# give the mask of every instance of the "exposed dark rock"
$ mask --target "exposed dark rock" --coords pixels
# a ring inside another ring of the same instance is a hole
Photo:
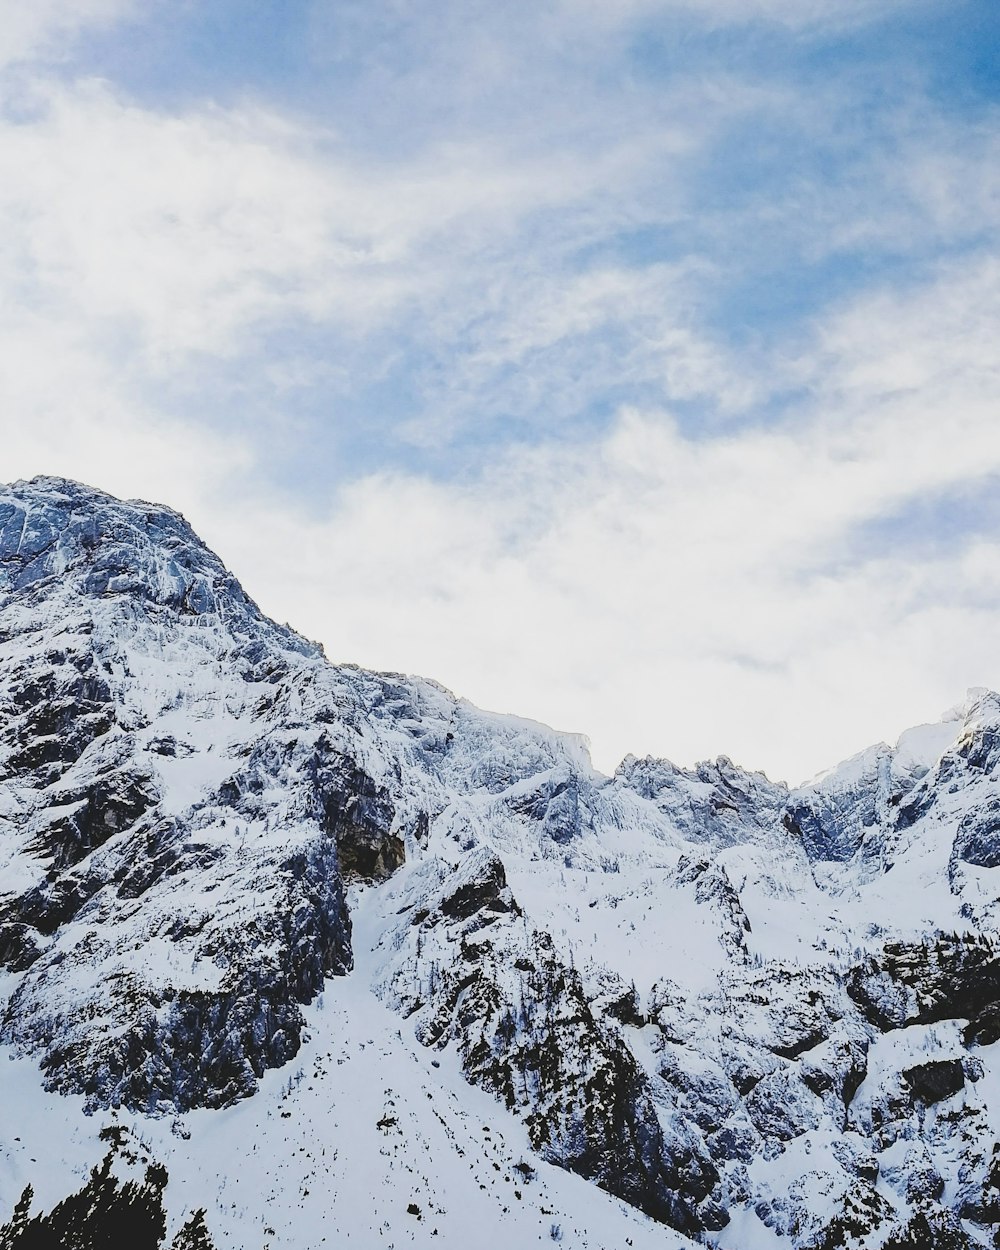
[[[932,811],[937,801],[937,788],[925,782],[914,787],[912,791],[901,800],[895,810],[892,823],[895,830],[901,832],[910,828]],[[947,762],[942,767],[947,770]]]
[[[619,984],[613,991],[602,995],[598,1002],[599,1012],[626,1025],[641,1029],[647,1021],[641,1010],[638,992],[634,984],[627,986]]]
[[[48,1088],[85,1094],[93,1107],[124,1105],[148,1111],[226,1105],[253,1092],[265,1069],[285,1064],[300,1049],[303,1020],[300,1004],[309,1002],[321,988],[325,975],[341,974],[350,967],[350,923],[336,871],[335,851],[319,843],[310,854],[300,853],[288,858],[278,871],[285,884],[282,905],[219,941],[218,954],[229,970],[219,990],[157,990],[139,975],[122,972],[111,987],[117,1017],[93,1021],[93,1029],[74,1020],[71,1003],[65,1020],[54,1010],[40,1016],[31,1008],[36,995],[44,991],[44,968],[34,962],[31,975],[14,995],[0,1023],[0,1039],[40,1049]],[[255,952],[268,949],[279,956],[262,962]]]
[[[924,769],[900,766],[895,752],[884,745],[869,749],[849,762],[845,768],[791,793],[782,816],[784,826],[802,846],[813,863],[846,864],[853,861],[858,871],[869,876],[887,869],[887,847],[890,831],[899,824],[901,812],[907,812],[919,789],[918,782]]]
[[[955,858],[975,866],[990,868],[1000,867],[1000,799],[992,798],[967,813],[961,820],[955,837],[953,851]]]
[[[897,1225],[890,1233],[883,1244],[882,1250],[973,1250],[976,1243],[972,1242],[957,1219],[946,1212],[934,1211],[928,1213],[917,1212],[904,1224]]]
[[[744,1104],[749,1118],[763,1137],[781,1142],[788,1141],[819,1125],[822,1117],[822,1103],[800,1080],[797,1072],[791,1066],[783,1066],[760,1080],[745,1099]]]
[[[929,1062],[905,1069],[903,1075],[915,1096],[925,1103],[936,1103],[957,1093],[964,1087],[965,1077],[961,1060],[953,1060]]]
[[[991,1045],[1000,1040],[1000,1002],[990,1002],[977,1011],[975,1017],[966,1027],[963,1032],[963,1039],[966,1045]]]
[[[963,732],[954,748],[954,754],[970,768],[982,773],[991,773],[1000,762],[1000,729],[991,724],[981,724]]]
[[[560,770],[543,776],[535,789],[510,795],[504,799],[512,810],[539,823],[547,836],[557,843],[567,843],[580,834],[583,817],[581,809],[579,787],[576,775],[568,770]]]
[[[984,1169],[980,1188],[973,1200],[967,1200],[960,1211],[963,1218],[971,1219],[985,1225],[993,1225],[1000,1228],[1000,1145],[993,1143]]]
[[[507,887],[506,877],[502,862],[497,856],[481,852],[444,894],[437,905],[441,914],[451,919],[467,920],[479,913],[505,914],[519,911]]]
[[[893,1208],[872,1186],[859,1180],[844,1195],[840,1209],[829,1222],[800,1240],[801,1250],[841,1250],[844,1246],[856,1245],[889,1222],[894,1214]]]
[[[854,1036],[838,1036],[832,1038],[825,1044],[802,1056],[799,1069],[801,1079],[811,1091],[822,1097],[829,1112],[842,1122],[846,1122],[846,1114],[858,1089],[866,1077],[868,1042]]]
[[[149,778],[120,767],[96,776],[83,788],[60,793],[59,802],[41,813],[37,837],[40,853],[53,862],[51,871],[56,872],[74,866],[116,834],[132,827],[147,810],[154,806],[158,796]]]
[[[358,877],[367,880],[385,879],[401,866],[405,858],[404,841],[393,829],[394,809],[387,793],[349,759],[340,755],[319,765],[316,775],[317,792],[322,806],[322,826],[336,840],[340,861],[340,869],[345,878]]]
[[[685,1047],[668,1042],[664,1044],[659,1056],[658,1071],[666,1084],[680,1097],[686,1114],[707,1134],[717,1133],[730,1118],[739,1105],[739,1096],[735,1088],[719,1065]],[[731,1143],[727,1137],[722,1144],[724,1148]]]
[[[827,796],[800,797],[790,800],[782,816],[783,823],[788,832],[801,842],[810,859],[843,862],[850,860],[858,851],[868,830],[876,827],[878,818],[876,803],[877,795],[865,788],[856,795],[844,796],[837,805]]]
[[[751,924],[725,868],[701,856],[682,855],[677,863],[676,880],[678,885],[693,885],[696,902],[713,908],[720,920],[719,939],[732,958],[745,960],[747,935],[751,930]]]
[[[760,1134],[742,1113],[731,1118],[716,1132],[706,1139],[712,1158],[719,1162],[736,1160],[749,1165],[758,1155],[762,1146],[762,1139]]]
[[[991,935],[942,935],[920,943],[886,943],[881,961],[870,960],[849,975],[846,989],[872,1023],[883,1029],[953,1018],[969,1019],[966,1041],[978,1040],[990,1036],[1000,1003],[1000,953]]]

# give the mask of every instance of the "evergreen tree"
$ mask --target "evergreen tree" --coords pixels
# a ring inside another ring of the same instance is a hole
[[[171,1244],[170,1250],[214,1250],[204,1218],[204,1209],[198,1209],[188,1220],[177,1233]]]
[[[29,1222],[29,1212],[33,1196],[33,1187],[29,1184],[24,1190],[15,1206],[11,1220],[9,1224],[0,1229],[0,1250],[14,1250],[20,1243]]]
[[[62,1200],[49,1214],[28,1218],[33,1195],[31,1187],[26,1188],[16,1206],[10,1223],[0,1229],[0,1250],[160,1250],[166,1234],[166,1218],[163,1203],[163,1193],[168,1179],[166,1169],[156,1164],[148,1166],[143,1180],[120,1183],[111,1170],[115,1152],[113,1148],[79,1191]],[[188,1240],[174,1241],[183,1250],[213,1250],[204,1225],[203,1212],[197,1212],[177,1237],[188,1236]]]

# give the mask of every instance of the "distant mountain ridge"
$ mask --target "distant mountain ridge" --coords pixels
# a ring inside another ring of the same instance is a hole
[[[1000,1207],[1000,695],[980,689],[943,721],[868,750],[794,791],[721,758],[689,768],[629,756],[610,779],[593,770],[581,739],[518,718],[484,713],[431,681],[328,663],[319,647],[267,619],[178,514],[51,477],[0,488],[0,1042],[40,1066],[46,1089],[81,1097],[90,1112],[186,1123],[273,1094],[270,1074],[302,1062],[321,1000],[340,978],[396,1013],[402,1057],[405,1033],[505,1106],[534,1156],[577,1174],[679,1233],[734,1249],[993,1245]],[[328,1118],[315,1128],[331,1151],[350,1152],[353,1136]],[[208,1220],[221,1246],[236,1217],[222,1201]],[[428,1085],[418,1130],[445,1094]],[[315,1244],[292,1226],[280,1244]],[[318,1099],[334,1077],[317,1074],[310,1088]]]

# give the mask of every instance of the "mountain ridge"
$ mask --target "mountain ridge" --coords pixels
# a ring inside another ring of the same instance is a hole
[[[610,778],[593,769],[581,738],[476,709],[434,682],[329,663],[318,646],[267,619],[180,515],[144,502],[122,502],[63,479],[41,478],[0,491],[0,1041],[41,1066],[47,1089],[82,1098],[90,1112],[183,1117],[254,1100],[308,1045],[310,1013],[333,979],[359,976],[427,1052],[453,1056],[465,1080],[498,1099],[524,1128],[534,1156],[574,1172],[680,1232],[735,1247],[905,1244],[914,1220],[923,1220],[940,1246],[989,1244],[1000,1069],[997,889],[990,875],[1000,864],[1000,700],[990,691],[973,691],[959,718],[880,744],[793,790],[720,757],[689,768],[628,756]],[[355,951],[358,922],[370,947]]]

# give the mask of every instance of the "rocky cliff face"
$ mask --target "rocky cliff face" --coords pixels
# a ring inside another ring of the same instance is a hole
[[[329,664],[318,647],[267,620],[177,514],[54,479],[38,479],[0,492],[0,1042],[37,1058],[49,1089],[83,1094],[90,1109],[121,1106],[152,1115],[228,1106],[253,1094],[267,1070],[285,1066],[302,1046],[309,1007],[330,977],[353,975],[352,919],[375,937],[362,974],[426,1048],[454,1056],[469,1082],[495,1096],[525,1125],[532,1150],[679,1230],[730,1246],[966,1246],[991,1243],[996,1216],[1000,1109],[1000,889],[1000,698],[981,691],[943,721],[861,755],[793,793],[722,758],[690,769],[630,756],[611,779],[593,771],[581,739],[475,709],[431,682]]]
[[[0,959],[19,977],[0,1020],[0,1038],[37,1051],[51,1087],[85,1092],[93,1105],[219,1106],[252,1092],[263,1069],[285,1063],[298,1050],[302,1005],[310,1001],[327,977],[351,966],[350,925],[342,884],[350,869],[377,875],[400,862],[394,805],[344,742],[349,730],[336,708],[341,694],[317,648],[268,622],[178,516],[158,508],[120,504],[69,483],[46,481],[15,490],[0,502],[0,563],[2,662],[3,875],[0,896]]]

